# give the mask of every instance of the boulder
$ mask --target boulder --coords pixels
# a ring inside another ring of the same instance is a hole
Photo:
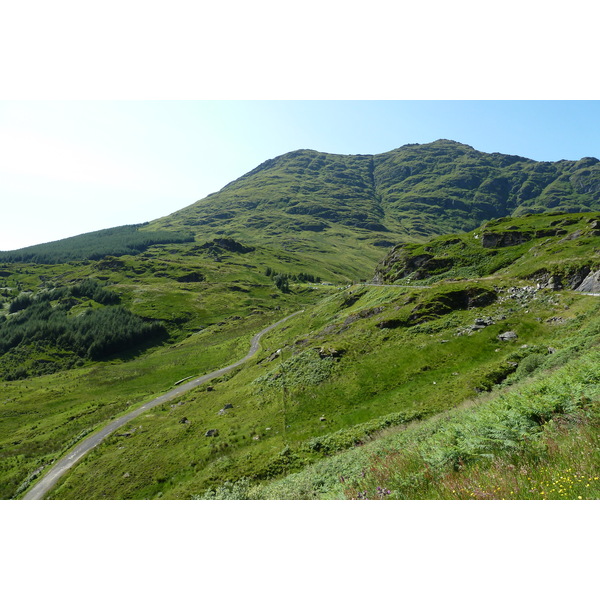
[[[551,276],[547,283],[546,287],[554,291],[560,290],[563,287],[559,276]]]
[[[508,331],[498,335],[498,339],[502,341],[508,341],[513,340],[518,338],[517,334],[513,331]]]
[[[219,434],[217,429],[210,429],[205,433],[205,437],[217,437]]]
[[[474,331],[486,328],[486,327],[494,324],[495,323],[493,319],[489,317],[485,317],[481,318],[476,318],[473,325],[469,327],[473,331]]]
[[[344,353],[344,351],[340,349],[331,347],[322,347],[318,349],[320,358],[336,358],[342,356]]]
[[[482,318],[476,318],[474,324],[476,325],[480,325],[487,326],[492,325],[494,324],[494,320],[492,318],[488,317],[484,317]]]
[[[587,276],[575,290],[575,291],[579,292],[592,293],[600,293],[600,270],[591,273]]]

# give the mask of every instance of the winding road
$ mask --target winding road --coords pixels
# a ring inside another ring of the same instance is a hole
[[[23,500],[41,500],[54,486],[60,478],[90,451],[96,447],[107,437],[124,425],[148,410],[175,398],[212,379],[220,376],[239,366],[254,356],[258,350],[261,337],[289,319],[303,312],[302,310],[290,315],[265,328],[252,338],[249,352],[244,358],[232,364],[202,376],[177,387],[162,395],[147,402],[131,412],[112,421],[98,432],[86,438],[64,457],[56,462],[52,468],[23,496]]]

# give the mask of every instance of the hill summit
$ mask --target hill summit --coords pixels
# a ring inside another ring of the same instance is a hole
[[[192,241],[207,243],[214,239],[233,239],[245,245],[268,247],[307,262],[316,265],[326,278],[354,280],[371,277],[373,269],[389,249],[400,243],[421,243],[433,236],[471,231],[492,219],[553,211],[572,213],[600,210],[600,167],[598,159],[589,157],[575,161],[539,162],[519,156],[480,152],[465,144],[442,139],[428,144],[409,144],[386,153],[371,155],[337,155],[305,149],[293,151],[266,161],[217,192],[167,216],[145,224],[104,230],[12,252],[0,252],[0,262],[62,262],[66,260],[91,259],[134,253],[155,244]]]
[[[596,158],[584,158],[578,161],[539,162],[518,156],[480,152],[465,144],[443,139],[427,144],[410,144],[380,155],[337,155],[308,150],[297,150],[266,161],[216,193],[153,223],[151,227],[186,228],[205,234],[231,235],[254,241],[281,235],[306,239],[317,233],[368,238],[371,245],[384,246],[400,241],[421,240],[432,235],[472,230],[488,219],[549,211],[582,212],[600,209],[600,167]]]

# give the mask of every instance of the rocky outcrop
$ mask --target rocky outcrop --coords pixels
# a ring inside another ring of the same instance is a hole
[[[563,288],[561,281],[561,278],[558,276],[551,276],[548,281],[546,285],[547,288],[553,290],[553,291],[557,291]]]
[[[589,274],[581,283],[580,285],[576,287],[575,291],[589,293],[600,293],[600,270],[598,270]]]
[[[529,232],[519,231],[486,232],[487,231],[482,234],[481,240],[483,248],[498,248],[512,246],[521,244],[533,238],[533,234]]]
[[[393,329],[403,325],[414,325],[428,321],[456,310],[463,310],[478,307],[484,307],[497,300],[497,291],[483,286],[469,284],[459,289],[442,290],[433,294],[426,299],[416,304],[407,319],[389,319],[380,321],[376,326],[383,329]]]
[[[338,358],[342,356],[345,352],[345,350],[328,346],[330,347],[322,347],[318,349],[320,359],[327,358]]]
[[[590,268],[586,266],[574,268],[562,274],[552,274],[544,269],[535,273],[532,279],[537,282],[538,287],[550,289],[556,291],[563,289],[572,289],[576,291],[585,291],[579,288],[590,274]]]
[[[395,247],[393,251],[377,266],[374,279],[374,283],[387,283],[410,276],[415,280],[424,279],[435,274],[451,268],[453,264],[453,259],[445,257],[436,257],[430,253],[424,252],[414,255],[410,254],[410,250],[401,245]]]
[[[539,238],[561,236],[567,234],[567,230],[561,228],[541,229],[533,231],[526,231],[518,230],[514,227],[509,227],[504,231],[494,232],[484,231],[481,239],[483,248],[499,248],[519,245],[528,241]],[[579,230],[567,236],[561,241],[567,241],[575,239],[583,235],[583,231]]]

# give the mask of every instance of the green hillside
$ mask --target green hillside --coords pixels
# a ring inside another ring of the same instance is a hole
[[[429,144],[415,144],[377,155],[337,155],[308,150],[297,150],[267,161],[215,193],[170,215],[147,224],[114,228],[10,252],[0,252],[0,262],[53,263],[138,253],[153,245],[194,240],[202,244],[214,238],[233,238],[245,244],[274,248],[292,254],[328,273],[327,279],[341,278],[351,281],[370,277],[375,264],[397,243],[424,241],[433,235],[470,231],[489,219],[543,212],[580,212],[600,210],[600,166],[596,158],[584,158],[578,161],[539,162],[516,156],[483,153],[463,144],[447,140],[439,140]]]
[[[537,492],[546,490],[541,468],[558,468],[553,460],[583,461],[568,446],[567,430],[595,440],[599,374],[594,360],[600,328],[597,297],[572,291],[582,282],[569,279],[576,270],[584,279],[598,269],[600,238],[593,234],[599,213],[540,216],[494,221],[473,232],[435,239],[424,245],[435,258],[445,258],[439,250],[464,245],[466,260],[411,284],[346,286],[338,288],[293,282],[287,295],[270,284],[276,302],[259,314],[240,307],[211,327],[128,361],[121,359],[27,380],[28,390],[17,382],[4,382],[1,393],[13,400],[5,407],[13,416],[11,432],[3,432],[3,495],[10,497],[55,455],[59,455],[98,422],[166,388],[164,383],[226,363],[245,353],[250,334],[274,318],[276,306],[289,311],[303,303],[306,311],[270,334],[262,343],[262,351],[244,367],[184,396],[180,402],[159,407],[133,421],[123,436],[113,436],[72,470],[49,495],[53,498],[236,498],[452,497],[452,490],[469,499],[476,484],[459,481],[456,469],[476,469],[480,478],[502,465],[523,465],[539,477]],[[525,222],[532,237],[517,244],[496,247],[491,268],[483,233],[503,234],[524,230]],[[592,453],[580,470],[593,484],[577,486],[577,496],[591,498],[600,495]],[[224,268],[236,270],[252,253],[223,255]],[[548,369],[555,371],[553,388],[541,390],[532,377],[548,378]],[[412,448],[409,466],[395,458],[402,447]],[[559,219],[564,232],[557,236],[548,223]],[[458,277],[455,269],[472,269],[468,277]],[[551,395],[567,386],[578,391]],[[564,454],[548,454],[556,443]],[[544,251],[544,273],[540,271],[540,252]],[[562,286],[549,279],[563,274]],[[267,258],[270,250],[253,250]],[[155,306],[154,317],[167,308]],[[521,489],[520,497],[533,497]],[[213,315],[226,312],[222,305]]]
[[[600,257],[597,250],[600,233],[600,213],[572,214],[549,213],[515,218],[505,217],[488,221],[468,235],[452,235],[440,236],[422,244],[406,243],[397,246],[376,266],[375,281],[382,283],[431,283],[439,279],[484,277],[501,274],[508,271],[515,276],[529,279],[537,283],[546,284],[552,279],[555,286],[577,287],[591,271],[600,267]]]
[[[519,157],[482,153],[459,143],[442,140],[431,144],[407,146],[376,156],[341,156],[301,150],[270,160],[202,201],[151,223],[96,232],[0,255],[0,497],[19,499],[55,460],[102,425],[172,388],[177,382],[215,370],[244,357],[254,333],[301,308],[305,310],[262,338],[260,352],[243,366],[133,420],[77,464],[50,493],[51,498],[415,498],[533,497],[533,491],[565,498],[557,486],[563,470],[579,474],[567,497],[599,498],[597,442],[599,388],[598,354],[600,273],[600,168],[596,159],[540,163]],[[589,449],[583,457],[571,440],[577,437]],[[505,475],[525,470],[532,482]]]

